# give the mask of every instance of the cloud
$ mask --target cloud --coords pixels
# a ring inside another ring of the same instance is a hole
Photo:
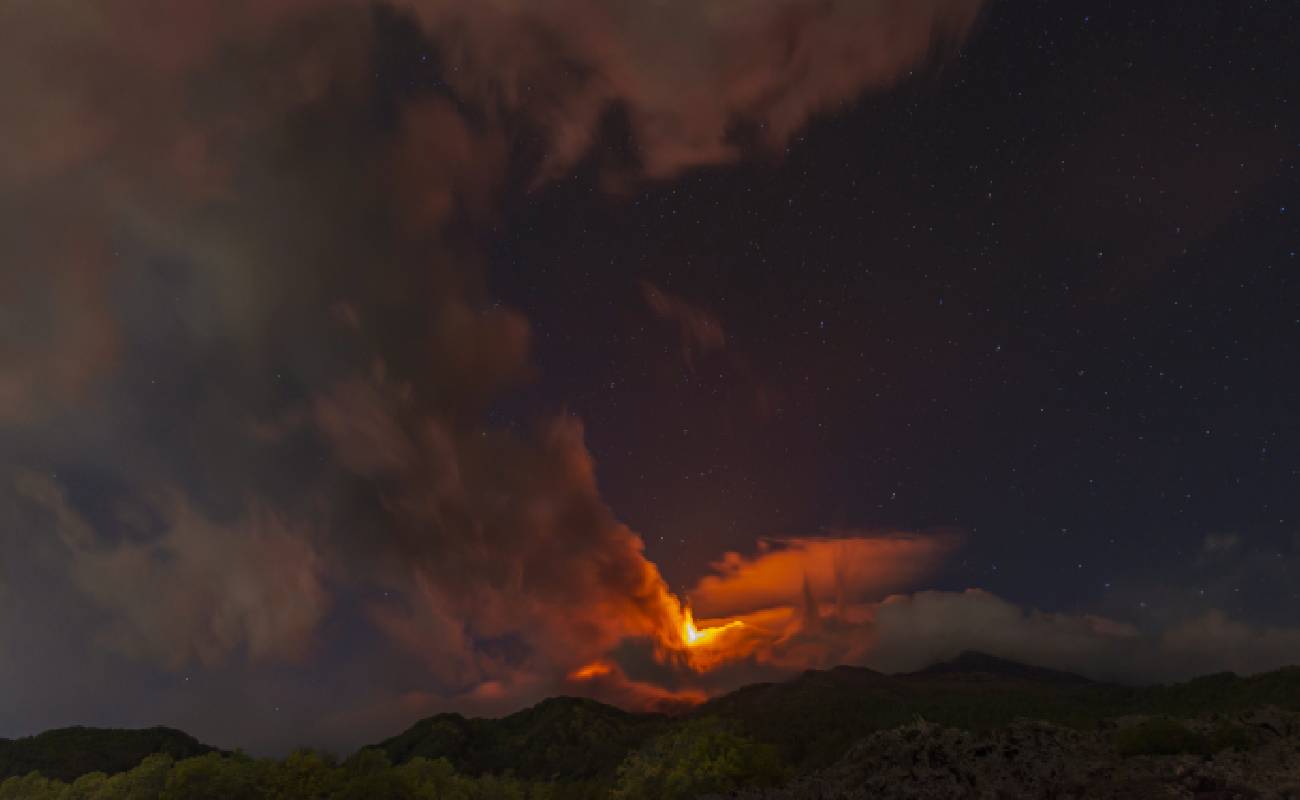
[[[1162,603],[1182,613],[1148,614],[1136,620],[1096,613],[1056,613],[1027,608],[984,590],[896,592],[922,583],[962,541],[955,533],[871,535],[843,532],[840,538],[765,540],[753,555],[729,553],[687,593],[701,629],[713,628],[711,640],[691,653],[694,666],[724,671],[733,681],[769,679],[773,673],[857,663],[890,673],[913,671],[971,650],[1125,683],[1180,680],[1222,670],[1253,674],[1300,661],[1300,628],[1287,624],[1248,623],[1211,604]],[[1276,579],[1291,572],[1284,552],[1242,552],[1234,537],[1209,537],[1205,555],[1193,559],[1192,571],[1203,571],[1209,562],[1237,583]],[[1228,601],[1233,591],[1209,591],[1212,600]]]
[[[728,3],[705,8],[682,0],[646,7],[595,0],[549,0],[543,3],[412,0],[379,7],[352,0],[277,0],[237,9],[209,0],[171,6],[146,0],[114,0],[94,6],[57,1],[7,4],[0,19],[0,115],[16,122],[0,151],[0,229],[11,269],[0,285],[12,302],[0,319],[0,423],[28,425],[95,404],[133,350],[144,310],[127,300],[144,276],[139,259],[163,259],[181,272],[182,295],[166,297],[193,333],[254,347],[280,314],[344,302],[363,314],[399,307],[477,306],[484,295],[474,255],[446,252],[442,238],[448,223],[490,218],[510,159],[509,140],[520,127],[536,131],[546,144],[537,180],[563,173],[588,153],[606,115],[622,110],[628,118],[637,164],[616,166],[628,176],[668,177],[690,167],[733,160],[751,143],[778,150],[812,115],[892,82],[971,30],[983,0],[791,0],[761,5]],[[438,316],[448,326],[474,322],[477,330],[447,328],[429,341],[452,336],[456,345],[436,348],[446,381],[475,389],[478,401],[507,385],[517,365],[461,352],[498,337],[517,343],[523,323],[505,313],[489,318]],[[439,91],[406,92],[376,85],[375,52],[393,45],[394,29],[436,55]],[[689,353],[722,345],[721,327],[661,292],[652,303],[679,319]]]
[[[163,529],[158,534],[137,539],[138,531],[120,533],[116,542],[107,541],[68,503],[65,493],[53,479],[29,473],[16,479],[17,493],[42,509],[62,546],[61,557],[73,584],[109,617],[101,636],[109,645],[132,655],[156,660],[177,668],[191,664],[214,666],[239,649],[251,660],[302,658],[308,651],[315,628],[329,606],[319,559],[305,533],[292,528],[274,514],[258,511],[232,525],[220,525],[199,515],[179,495],[162,500],[152,509]],[[131,529],[133,520],[124,515],[121,527]]]
[[[74,217],[58,241],[34,242],[25,237],[16,237],[11,264],[18,266],[0,277],[0,295],[27,300],[21,305],[6,306],[0,317],[0,425],[22,425],[40,417],[45,410],[64,408],[82,399],[93,383],[113,367],[119,348],[116,323],[104,297],[107,287],[107,243],[92,231],[83,230]]]
[[[3,508],[7,553],[0,585],[34,614],[3,617],[6,632],[37,629],[61,656],[104,642],[135,660],[103,681],[134,681],[141,663],[223,669],[299,659],[327,647],[326,636],[376,637],[353,674],[391,679],[395,714],[445,703],[471,708],[513,705],[561,689],[581,688],[616,701],[645,706],[689,700],[750,668],[786,670],[845,662],[909,670],[968,648],[1113,677],[1163,677],[1216,668],[1261,669],[1300,657],[1294,628],[1247,626],[1217,607],[1145,628],[1109,617],[1036,613],[980,590],[894,595],[923,581],[957,542],[952,537],[911,535],[770,539],[755,556],[728,555],[689,594],[703,638],[686,648],[683,611],[633,533],[603,501],[579,419],[544,418],[523,434],[490,425],[486,410],[533,375],[528,320],[492,301],[476,243],[513,183],[542,184],[589,158],[613,187],[781,150],[812,118],[898,80],[971,31],[983,0],[808,0],[618,3],[601,0],[411,0],[378,6],[351,0],[270,0],[260,3],[46,0],[0,6],[0,117],[13,121],[0,148],[0,467],[20,470],[21,511]],[[724,326],[708,310],[646,284],[646,304],[678,333],[687,363],[726,346]],[[32,654],[0,664],[36,697],[58,700],[68,678]],[[430,84],[416,90],[396,80],[381,56],[405,48],[431,55]],[[613,117],[628,134],[623,161],[599,147]],[[1234,557],[1242,547],[1226,536],[1205,542],[1206,559]],[[36,566],[49,583],[15,579],[16,564]],[[40,726],[38,701],[8,726]],[[1287,578],[1272,558],[1254,571]]]
[[[528,120],[547,133],[551,170],[563,170],[586,153],[602,116],[615,103],[626,107],[645,174],[664,178],[687,167],[729,161],[742,153],[736,130],[742,127],[766,147],[780,147],[816,113],[833,109],[871,88],[887,86],[928,59],[940,44],[961,41],[978,18],[984,0],[786,0],[765,4],[730,2],[703,6],[683,0],[670,0],[649,6],[593,0],[459,2],[455,0],[406,0],[391,7],[414,16],[438,47],[446,75],[460,98],[501,123],[510,115]],[[116,0],[89,9],[67,0],[10,5],[4,10],[6,66],[42,64],[46,70],[5,69],[7,118],[23,120],[0,157],[0,173],[20,181],[46,177],[106,153],[134,158],[163,153],[154,165],[174,178],[223,174],[215,163],[233,137],[242,137],[337,88],[340,78],[363,75],[369,25],[366,4],[344,0],[275,0],[235,10],[210,0],[171,7],[143,0]],[[256,68],[261,80],[252,96],[224,98],[196,78],[215,66],[228,76],[247,66]],[[426,143],[450,157],[427,162],[443,172],[472,146],[465,137],[451,144]],[[209,98],[184,98],[175,93],[187,85],[208,90]],[[123,78],[132,80],[129,97],[117,92]]]
[[[812,597],[815,602],[831,602],[840,606],[878,598],[916,583],[935,569],[960,540],[955,534],[919,535],[867,535],[842,532],[837,537],[774,539],[760,541],[760,552],[749,558],[733,551],[712,566],[714,573],[701,579],[688,595],[695,611],[703,617],[728,617],[764,608],[800,606]]]
[[[961,593],[934,591],[905,595],[894,592],[923,582],[961,542],[956,532],[932,534],[846,535],[841,538],[765,540],[751,557],[732,552],[713,566],[714,574],[703,577],[687,595],[704,628],[739,619],[741,624],[717,631],[717,639],[695,653],[697,662],[710,669],[737,659],[787,670],[864,663],[888,672],[911,671],[967,650],[983,650],[1036,663],[1046,659],[1094,664],[1104,654],[1097,645],[1140,635],[1132,626],[1098,617],[1054,615],[1026,611],[979,589]]]
[[[1300,628],[1259,626],[1232,619],[1222,610],[1212,609],[1166,627],[1147,630],[1126,622],[1093,615],[1047,613],[1023,608],[979,589],[959,593],[930,591],[889,598],[874,611],[874,649],[865,663],[885,671],[910,671],[972,649],[1030,663],[1128,683],[1180,680],[1227,669],[1250,675],[1300,661]]]
[[[672,689],[653,682],[630,679],[618,663],[610,660],[598,660],[582,667],[570,674],[568,688],[570,692],[575,690],[599,700],[619,707],[664,713],[680,712],[706,700],[708,694],[698,689]]]
[[[621,4],[595,0],[550,0],[538,4],[506,0],[471,4],[444,0],[412,4],[429,30],[455,31],[444,56],[459,76],[461,90],[531,119],[547,132],[551,146],[547,171],[561,171],[588,150],[601,116],[615,103],[625,110],[641,170],[653,177],[668,177],[690,167],[729,162],[741,156],[747,139],[770,151],[781,147],[815,115],[849,102],[865,90],[890,85],[931,56],[938,45],[961,40],[977,20],[983,0],[785,0],[770,3],[728,2],[703,5],[685,0],[669,0],[653,4]]]
[[[371,577],[398,593],[392,601],[372,603],[372,614],[381,627],[423,659],[446,685],[464,690],[491,682],[501,686],[536,675],[554,678],[608,652],[626,637],[654,638],[673,626],[677,605],[655,567],[643,557],[641,539],[618,521],[600,498],[580,423],[571,417],[548,420],[528,439],[485,429],[459,430],[446,418],[412,404],[403,385],[378,377],[365,381],[350,380],[313,401],[319,431],[333,447],[341,464],[374,493],[378,514],[365,547],[374,554]]]
[[[536,186],[589,157],[611,114],[627,119],[631,163],[600,164],[614,182],[667,178],[694,167],[729,162],[752,150],[776,152],[814,115],[895,80],[971,29],[982,0],[788,0],[767,4],[666,2],[651,6],[583,0],[365,3],[352,0],[270,0],[260,3],[49,0],[0,7],[0,117],[11,121],[0,154],[0,467],[23,475],[0,523],[14,563],[41,565],[53,578],[31,588],[30,607],[83,603],[51,654],[107,644],[132,658],[104,682],[141,680],[136,670],[201,665],[212,671],[298,659],[326,647],[326,629],[354,611],[383,642],[373,659],[405,680],[405,696],[523,700],[567,683],[567,674],[633,640],[648,644],[653,663],[676,668],[683,613],[636,537],[603,502],[578,419],[540,419],[530,434],[491,427],[485,411],[533,375],[528,320],[492,301],[477,245],[516,170]],[[722,346],[723,330],[706,313],[660,292],[647,300],[680,327],[688,354]],[[386,75],[383,56],[405,46],[434,55],[434,84],[415,90]],[[607,691],[656,702],[686,695],[626,676]],[[31,694],[54,698],[66,683],[57,672],[28,671]],[[517,152],[522,141],[542,141],[536,165]],[[405,658],[420,665],[418,678],[399,668]]]
[[[725,332],[719,320],[707,311],[661,290],[647,282],[642,282],[642,293],[651,311],[662,320],[675,327],[679,337],[683,361],[693,371],[697,357],[724,348],[726,344]]]
[[[890,596],[879,602],[860,604],[846,611],[826,612],[815,627],[796,620],[782,638],[759,652],[758,661],[791,670],[853,663],[889,673],[914,671],[969,651],[978,651],[1026,663],[1082,674],[1091,678],[1131,684],[1176,681],[1225,670],[1251,675],[1300,661],[1300,628],[1263,626],[1232,619],[1222,610],[1212,609],[1166,627],[1146,628],[1127,621],[1091,614],[1050,613],[1023,607],[979,588],[958,592],[930,590]]]
[[[1055,614],[1027,610],[983,590],[973,589],[962,592],[928,591],[889,597],[872,610],[873,648],[867,663],[886,672],[912,671],[971,649],[1040,665],[1076,670],[1085,664],[1101,670],[1123,651],[1132,649],[1141,636],[1134,626],[1094,616]]]
[[[1297,664],[1300,660],[1300,628],[1292,627],[1258,626],[1229,618],[1225,612],[1214,609],[1165,631],[1161,637],[1159,646],[1167,661],[1169,674],[1182,677],[1226,670],[1249,674]]]

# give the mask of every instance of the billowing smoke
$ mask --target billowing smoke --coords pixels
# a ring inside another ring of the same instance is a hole
[[[328,605],[318,557],[301,534],[272,512],[256,513],[234,525],[221,525],[198,515],[182,497],[160,497],[152,511],[163,526],[154,536],[109,547],[98,546],[96,533],[68,503],[65,493],[51,478],[26,473],[17,479],[17,491],[49,514],[50,527],[64,550],[68,574],[73,584],[101,606],[113,612],[100,636],[104,644],[178,668],[192,661],[205,665],[220,663],[233,648],[243,646],[252,660],[301,657],[310,647],[311,638]],[[142,520],[123,515],[118,527],[134,534]]]
[[[21,595],[34,615],[0,614],[5,641],[36,640],[41,608],[82,601],[64,650],[93,647],[169,668],[310,661],[328,620],[356,615],[420,662],[430,697],[524,698],[544,693],[629,640],[645,641],[659,663],[681,666],[683,610],[629,531],[603,503],[578,419],[543,419],[525,433],[486,424],[488,405],[533,375],[527,319],[495,303],[483,281],[478,241],[502,192],[557,177],[587,155],[611,115],[626,120],[631,155],[602,167],[609,187],[778,149],[813,116],[895,80],[971,29],[983,0],[873,0],[633,4],[591,0],[361,3],[350,0],[18,2],[0,8],[0,258],[0,427],[6,596]],[[425,52],[436,79],[415,87],[392,76],[385,55],[405,48]],[[621,697],[696,698],[698,691],[640,683],[614,664],[605,674]],[[39,696],[40,674],[15,660],[0,669]]]

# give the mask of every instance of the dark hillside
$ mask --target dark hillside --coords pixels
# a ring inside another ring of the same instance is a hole
[[[580,780],[611,773],[629,752],[663,729],[667,719],[658,715],[634,714],[589,699],[564,697],[548,699],[534,706],[500,719],[469,719],[453,714],[442,714],[422,720],[403,733],[378,744],[395,764],[420,756],[432,759],[445,758],[463,773],[473,775],[510,773],[523,778]]]
[[[1235,713],[1265,705],[1300,711],[1300,668],[1290,668],[1245,678],[1226,673],[1178,684],[1147,687],[1131,687],[1094,682],[1073,674],[1019,663],[980,653],[965,653],[955,659],[912,673],[890,676],[862,668],[844,667],[809,671],[787,682],[748,687],[712,700],[694,712],[698,715],[714,715],[735,721],[748,736],[777,746],[790,762],[801,770],[823,767],[838,759],[853,743],[874,732],[889,729],[921,719],[960,729],[977,731],[1003,727],[1019,719],[1038,719],[1085,730],[1109,718],[1133,714],[1162,714],[1186,718],[1208,713]]]
[[[1017,680],[1035,683],[1066,685],[1079,685],[1093,683],[1088,679],[1072,673],[1028,665],[979,652],[966,651],[950,661],[940,662],[919,671],[898,676],[905,679],[943,678],[948,677],[966,680]]]
[[[179,759],[206,754],[216,750],[181,731],[164,727],[156,727],[140,730],[104,729],[77,726],[50,730],[35,736],[11,740],[0,739],[0,780],[36,770],[48,777],[69,781],[85,773],[98,771],[111,774],[126,771],[136,766],[147,756],[156,753],[164,753]]]
[[[800,771],[822,768],[839,759],[853,743],[871,734],[922,719],[962,730],[983,731],[1006,726],[1018,719],[1036,719],[1080,729],[1096,727],[1102,720],[1132,714],[1161,714],[1187,718],[1209,713],[1234,713],[1266,704],[1300,711],[1300,667],[1244,678],[1227,673],[1166,686],[1129,687],[1097,682],[1069,673],[1020,663],[980,653],[969,652],[921,671],[891,676],[865,668],[848,666],[808,671],[788,681],[750,685],[713,699],[686,715],[688,719],[719,718],[752,739],[776,746],[785,760]],[[469,719],[449,713],[422,720],[402,734],[379,744],[396,764],[417,756],[447,758],[458,770],[475,775],[507,772],[526,778],[578,780],[609,776],[627,754],[678,722],[664,716],[631,714],[590,700],[559,697],[501,719]]]

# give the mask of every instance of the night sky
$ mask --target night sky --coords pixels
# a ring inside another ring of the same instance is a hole
[[[749,549],[755,536],[836,529],[957,526],[972,533],[944,584],[989,586],[1026,603],[1059,610],[1098,609],[1136,615],[1138,601],[1184,610],[1206,604],[1280,622],[1296,619],[1299,577],[1218,587],[1181,573],[1202,553],[1206,536],[1231,535],[1252,548],[1290,555],[1300,524],[1299,442],[1300,224],[1294,210],[1300,137],[1293,11],[1278,3],[1101,5],[1006,3],[993,6],[958,59],[810,124],[780,156],[735,168],[707,170],[615,200],[594,192],[589,171],[519,202],[492,233],[492,286],[533,321],[543,373],[532,400],[506,413],[566,407],[586,420],[605,496],[675,583],[691,580],[721,549]],[[685,368],[671,330],[637,305],[643,280],[712,314],[726,330],[727,347]]]
[[[268,3],[235,11],[205,0],[172,10],[144,0],[111,0],[92,13],[77,3],[30,4],[5,13],[0,54],[0,144],[0,737],[66,724],[175,725],[217,745],[279,753],[298,743],[353,748],[442,709],[500,715],[561,692],[653,709],[839,662],[904,671],[972,648],[1107,679],[1147,682],[1300,663],[1300,10],[1283,1],[1091,3],[1030,0],[784,0],[763,6],[671,0],[634,9],[606,0]],[[680,633],[689,607],[705,629],[734,623],[697,648]]]

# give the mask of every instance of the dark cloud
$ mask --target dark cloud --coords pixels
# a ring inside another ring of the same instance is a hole
[[[227,526],[202,517],[179,495],[162,497],[154,511],[162,530],[146,538],[133,530],[119,531],[117,542],[107,542],[68,502],[64,492],[53,479],[30,473],[17,477],[17,492],[44,512],[38,528],[52,532],[61,546],[56,555],[74,585],[107,615],[108,623],[100,633],[102,642],[125,653],[178,668],[193,664],[211,666],[224,661],[234,649],[243,649],[251,661],[272,658],[298,659],[305,655],[328,604],[320,560],[307,533],[271,512],[256,510]],[[119,528],[132,528],[130,517],[119,520]]]
[[[562,171],[588,150],[601,117],[614,102],[626,109],[642,171],[652,177],[669,177],[689,167],[727,162],[742,155],[738,128],[754,131],[751,137],[767,149],[781,148],[815,113],[828,111],[855,98],[865,89],[888,85],[927,58],[938,43],[960,41],[977,19],[983,0],[884,0],[816,2],[789,0],[761,6],[705,6],[681,0],[649,6],[588,0],[548,0],[542,3],[498,2],[469,4],[446,0],[411,3],[428,30],[452,33],[439,39],[463,93],[506,113],[523,113],[547,132],[550,147],[543,175]]]
[[[642,293],[651,311],[664,322],[674,327],[680,340],[682,359],[689,368],[694,370],[697,357],[726,347],[726,336],[722,324],[713,314],[680,298],[665,292],[647,282],[642,282]]]

